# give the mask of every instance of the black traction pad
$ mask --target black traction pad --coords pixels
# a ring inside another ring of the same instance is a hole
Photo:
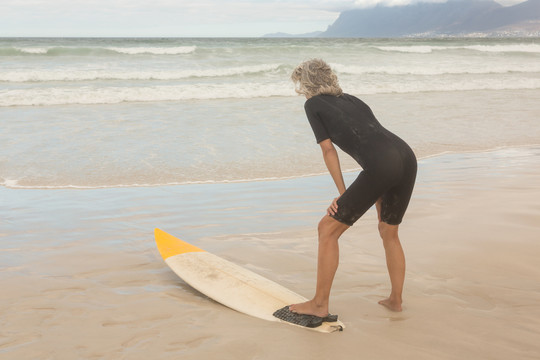
[[[312,315],[308,315],[295,313],[290,311],[289,306],[286,306],[278,310],[273,313],[273,316],[279,319],[287,322],[305,327],[311,328],[315,328],[322,325],[323,322],[335,322],[339,319],[337,315],[329,315],[325,317],[320,317]]]

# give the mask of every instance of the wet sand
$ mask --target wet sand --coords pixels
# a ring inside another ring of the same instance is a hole
[[[283,181],[140,188],[83,190],[31,190],[0,188],[0,283],[0,359],[324,359],[336,357],[347,359],[537,359],[540,352],[540,269],[538,265],[540,225],[540,147],[520,147],[487,152],[443,155],[420,161],[417,188],[400,232],[407,260],[403,313],[392,313],[376,303],[390,292],[382,245],[377,233],[375,210],[371,210],[341,239],[341,261],[333,288],[331,308],[348,325],[344,333],[319,334],[283,324],[267,322],[230,310],[193,290],[168,269],[160,257],[152,239],[155,226],[276,281],[307,297],[311,296],[314,286],[317,223],[335,192],[329,175]],[[351,182],[355,174],[347,174],[346,181]]]

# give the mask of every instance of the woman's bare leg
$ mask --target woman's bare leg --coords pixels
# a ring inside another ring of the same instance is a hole
[[[381,304],[394,311],[402,311],[402,295],[405,276],[405,260],[404,253],[399,240],[398,231],[399,225],[390,225],[380,221],[379,226],[380,233],[383,240],[386,256],[386,260],[392,288],[390,296],[386,299],[379,302]]]
[[[324,317],[329,314],[329,298],[332,284],[339,262],[339,248],[338,239],[349,226],[338,221],[329,216],[325,216],[319,223],[319,236],[318,257],[316,293],[312,300],[303,303],[291,305],[290,310],[296,313],[314,315]]]
[[[379,220],[379,232],[382,239],[386,255],[386,261],[392,288],[390,296],[386,299],[379,301],[379,304],[383,305],[393,311],[402,311],[402,297],[405,275],[405,258],[398,234],[399,225],[391,225],[381,221],[381,217],[380,213],[381,207],[381,199],[379,199],[376,204]]]

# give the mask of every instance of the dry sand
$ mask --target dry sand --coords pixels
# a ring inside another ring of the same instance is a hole
[[[284,359],[538,359],[540,355],[540,266],[540,147],[531,147],[480,153],[441,156],[421,161],[417,189],[400,232],[408,263],[403,313],[392,313],[376,303],[390,292],[383,249],[376,231],[376,221],[373,209],[341,238],[341,262],[333,288],[331,308],[348,326],[343,333],[319,334],[283,324],[267,322],[230,310],[191,289],[166,267],[155,248],[152,236],[153,227],[160,227],[199,246],[261,274],[309,297],[313,293],[316,244],[315,227],[332,190],[326,177],[243,184],[73,191],[0,189],[2,201],[0,231],[0,359]]]

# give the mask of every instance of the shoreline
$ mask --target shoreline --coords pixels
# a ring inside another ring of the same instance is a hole
[[[318,177],[327,175],[327,171],[318,173],[305,174],[280,177],[256,178],[225,180],[207,180],[193,181],[177,182],[157,184],[140,184],[136,183],[130,184],[125,184],[93,186],[69,185],[48,186],[44,185],[29,186],[23,185],[17,185],[18,180],[12,180],[6,179],[0,184],[0,188],[16,190],[89,190],[117,189],[134,188],[153,188],[183,186],[198,185],[210,185],[233,184],[282,181]],[[448,150],[428,155],[417,157],[418,162],[443,156],[447,156],[467,154],[481,154],[513,149],[517,149],[540,148],[540,143],[530,143],[532,144],[508,145],[497,146],[492,148],[480,149]],[[342,170],[343,174],[355,173],[361,171],[361,167],[355,168],[347,168]]]

